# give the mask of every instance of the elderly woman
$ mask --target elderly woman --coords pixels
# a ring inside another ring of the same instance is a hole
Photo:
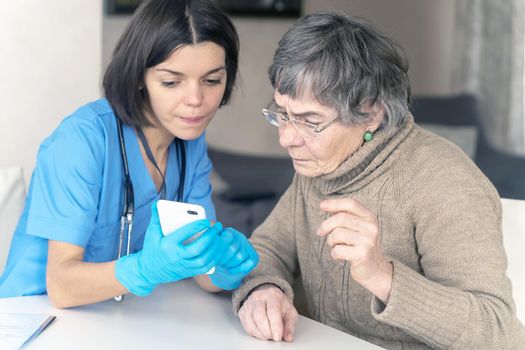
[[[416,125],[408,109],[410,90],[406,57],[398,45],[364,21],[353,17],[323,12],[306,16],[287,32],[280,42],[269,71],[270,80],[275,90],[273,101],[263,113],[268,121],[279,128],[279,140],[292,159],[297,175],[269,217],[253,234],[252,242],[260,256],[260,263],[233,295],[234,306],[246,331],[256,338],[292,341],[297,312],[293,305],[292,281],[300,274],[303,280],[309,312],[318,321],[389,349],[453,348],[458,349],[516,349],[525,347],[524,327],[516,320],[511,284],[505,274],[506,258],[502,243],[500,198],[489,181],[458,147]]]

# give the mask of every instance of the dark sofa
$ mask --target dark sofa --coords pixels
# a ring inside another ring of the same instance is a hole
[[[226,185],[225,189],[212,193],[217,213],[217,217],[224,225],[234,227],[249,236],[257,226],[261,224],[271,211],[292,180],[294,172],[291,160],[287,157],[270,157],[243,155],[215,149],[210,146],[208,154],[214,166],[214,171]]]
[[[452,126],[472,126],[476,128],[478,136],[474,160],[478,166],[494,185],[502,198],[525,199],[525,157],[511,154],[500,150],[491,145],[487,137],[488,130],[483,126],[481,121],[476,98],[468,94],[438,97],[432,96],[419,96],[414,98],[411,107],[416,123],[428,123]]]

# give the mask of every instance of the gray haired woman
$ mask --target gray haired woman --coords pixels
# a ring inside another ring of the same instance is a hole
[[[303,280],[309,312],[318,321],[389,349],[453,348],[458,349],[515,349],[525,347],[524,328],[516,318],[510,280],[505,276],[506,258],[502,243],[500,198],[491,183],[457,146],[416,126],[408,108],[410,93],[407,61],[402,49],[394,42],[361,19],[334,13],[322,12],[304,17],[283,36],[268,73],[275,91],[273,101],[263,112],[268,121],[279,128],[279,141],[292,158],[296,174],[292,183],[268,218],[253,234],[252,242],[260,256],[260,263],[233,295],[234,306],[246,331],[256,338],[292,341],[297,312],[293,305],[292,281],[300,274]]]

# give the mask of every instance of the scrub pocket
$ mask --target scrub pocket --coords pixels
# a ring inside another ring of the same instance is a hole
[[[85,250],[84,261],[89,262],[104,262],[116,260],[119,241],[120,229],[120,220],[118,220],[106,226],[96,228],[93,233]]]

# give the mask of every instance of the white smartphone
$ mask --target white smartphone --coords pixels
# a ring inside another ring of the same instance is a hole
[[[157,206],[161,227],[164,236],[168,235],[172,233],[185,225],[198,220],[206,218],[205,211],[203,207],[199,205],[165,200],[158,200]],[[192,238],[194,239],[198,237]]]
[[[159,200],[157,206],[161,228],[164,236],[169,235],[185,225],[198,220],[206,218],[205,211],[203,207],[199,205],[165,200]],[[187,244],[197,239],[204,231],[201,231],[182,243]],[[215,271],[215,267],[212,267],[206,274],[211,274]]]

